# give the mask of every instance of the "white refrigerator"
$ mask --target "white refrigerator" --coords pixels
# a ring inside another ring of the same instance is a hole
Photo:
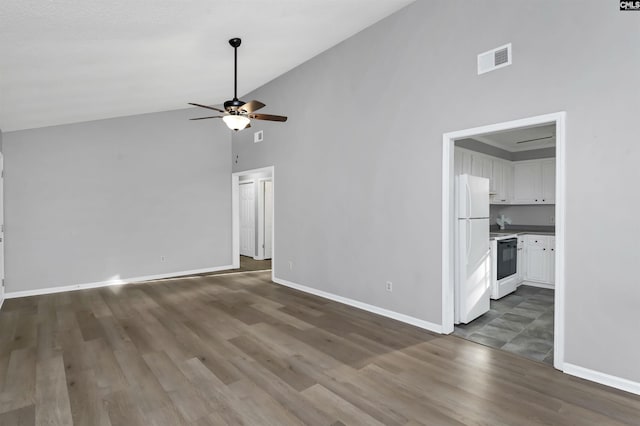
[[[490,310],[491,276],[490,245],[489,232],[489,179],[463,174],[456,177],[456,216],[455,245],[456,249],[455,264],[455,324],[468,323]]]

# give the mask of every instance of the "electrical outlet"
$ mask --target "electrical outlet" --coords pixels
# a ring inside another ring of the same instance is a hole
[[[294,266],[293,260],[292,262],[290,259],[289,264],[289,269],[292,270],[293,270]]]
[[[386,289],[388,292],[392,292],[393,290],[393,283],[391,281],[387,281],[386,284]]]

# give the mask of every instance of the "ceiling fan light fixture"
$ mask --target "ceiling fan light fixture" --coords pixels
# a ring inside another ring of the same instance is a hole
[[[199,120],[217,118],[222,118],[229,129],[236,131],[244,129],[250,126],[251,119],[280,122],[286,122],[288,117],[269,114],[254,114],[254,112],[266,106],[263,102],[253,100],[245,102],[237,98],[237,49],[241,43],[241,38],[233,38],[228,42],[234,49],[234,95],[233,99],[224,102],[224,110],[217,107],[209,106],[196,103],[188,103],[191,105],[211,110],[217,111],[226,115],[220,116],[204,117],[189,119],[192,120]]]
[[[246,116],[242,115],[226,115],[222,117],[222,118],[226,125],[232,130],[236,131],[244,129],[250,123],[250,119]]]

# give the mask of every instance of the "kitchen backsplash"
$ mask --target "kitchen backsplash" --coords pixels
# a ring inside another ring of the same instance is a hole
[[[552,226],[555,224],[555,205],[490,205],[490,221],[491,225],[495,225],[498,217],[502,214],[506,217],[512,219],[512,225]]]

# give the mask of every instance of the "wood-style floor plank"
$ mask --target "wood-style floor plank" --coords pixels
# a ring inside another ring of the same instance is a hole
[[[73,423],[66,380],[65,369],[62,356],[58,356],[42,361],[38,362],[36,368],[36,381],[35,416],[36,424],[45,424],[53,426],[65,426]]]
[[[0,425],[88,425],[95,426],[180,425],[474,425],[640,425],[640,397],[563,374],[546,365],[450,336],[443,336],[272,283],[269,271],[238,274],[203,276],[7,300],[0,312]]]

